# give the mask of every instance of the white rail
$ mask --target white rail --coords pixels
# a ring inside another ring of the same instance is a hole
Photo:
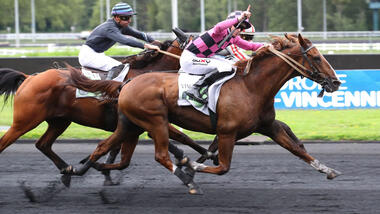
[[[324,38],[325,36],[328,38],[359,38],[378,39],[380,36],[380,31],[331,31],[329,32],[302,32],[303,35],[309,38]],[[84,36],[82,31],[82,33],[38,33],[34,34],[28,33],[22,33],[18,35],[20,39],[25,39],[29,40],[34,38],[38,40],[47,40],[58,39],[56,40],[65,39],[79,39]],[[170,32],[149,32],[147,33],[153,36],[153,37],[158,39],[173,38],[174,34]],[[265,38],[271,35],[283,35],[285,32],[256,32],[255,36],[259,38]],[[0,40],[16,40],[16,34],[0,34]],[[198,35],[200,32],[190,32],[186,34]],[[298,32],[286,32],[290,34]]]

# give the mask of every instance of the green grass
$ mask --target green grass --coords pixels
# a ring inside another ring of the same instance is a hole
[[[21,48],[19,48],[25,51],[28,51],[28,53],[19,53],[11,55],[1,55],[0,57],[5,57],[3,58],[10,57],[62,57],[66,57],[73,56],[77,57],[79,53],[79,48],[72,48],[64,47],[66,48],[59,47],[55,47],[55,51],[51,52],[48,52],[48,48],[44,47],[25,47]],[[113,47],[106,51],[105,54],[111,56],[126,56],[136,54],[142,51],[141,49],[135,48],[127,48],[119,46],[113,46]],[[14,50],[12,49],[17,50],[17,48],[0,48],[1,49]]]
[[[300,140],[347,140],[370,141],[380,141],[380,109],[357,109],[355,110],[278,110],[276,118],[288,124]],[[112,133],[101,130],[86,127],[73,123],[64,133],[59,139],[102,139],[107,137]],[[9,101],[0,113],[0,126],[10,126],[12,122],[12,117],[13,109]],[[46,121],[33,130],[25,134],[21,139],[38,139],[45,131],[47,127]],[[194,140],[209,140],[213,139],[213,135],[211,135],[182,130]],[[143,139],[147,139],[146,133],[140,137]],[[0,130],[0,137],[6,132]]]

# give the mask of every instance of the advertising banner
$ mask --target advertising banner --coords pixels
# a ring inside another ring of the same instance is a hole
[[[306,78],[297,77],[290,80],[284,85],[275,97],[275,109],[341,109],[364,108],[376,108],[380,107],[380,70],[370,69],[372,70],[336,70],[337,75],[342,83],[338,91],[331,93],[325,93],[322,99],[317,97],[322,88],[320,85]]]

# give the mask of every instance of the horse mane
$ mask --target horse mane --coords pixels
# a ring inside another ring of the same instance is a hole
[[[142,69],[148,65],[150,63],[152,63],[160,59],[163,55],[157,52],[150,50],[145,50],[136,55],[130,56],[126,58],[121,62],[124,63],[129,63],[131,69]],[[167,40],[162,43],[155,43],[155,45],[159,46],[161,50],[162,50],[166,51],[170,46],[172,42],[173,41]]]
[[[280,51],[296,46],[298,43],[298,39],[297,35],[293,34],[285,34],[284,37],[276,36],[271,36],[271,41],[270,41],[272,45],[276,50]],[[269,49],[269,47],[264,47],[260,49],[253,58],[253,61],[261,60],[261,59],[269,56],[273,54],[272,53]],[[308,39],[304,39],[309,43],[310,42]]]
[[[281,51],[296,46],[298,43],[298,39],[297,35],[293,34],[286,34],[285,32],[284,37],[276,36],[271,36],[271,40],[270,41],[272,45],[276,50]],[[253,60],[253,63],[273,55],[271,51],[270,52],[269,47],[262,47],[256,52],[251,60]],[[247,64],[248,60],[241,60],[237,62],[236,61],[235,65],[237,68],[237,73],[243,75],[243,72]],[[312,42],[308,39],[304,38],[305,42],[309,44]]]

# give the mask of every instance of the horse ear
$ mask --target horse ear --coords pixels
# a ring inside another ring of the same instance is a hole
[[[307,45],[303,38],[301,34],[299,32],[298,36],[298,40],[301,46],[305,48],[307,48]]]
[[[286,39],[288,39],[290,41],[292,40],[290,39],[288,33],[285,33],[284,35]]]
[[[186,34],[180,29],[176,27],[177,28],[172,29],[172,30],[176,35],[179,40],[180,40],[181,44],[187,41],[188,38]]]

